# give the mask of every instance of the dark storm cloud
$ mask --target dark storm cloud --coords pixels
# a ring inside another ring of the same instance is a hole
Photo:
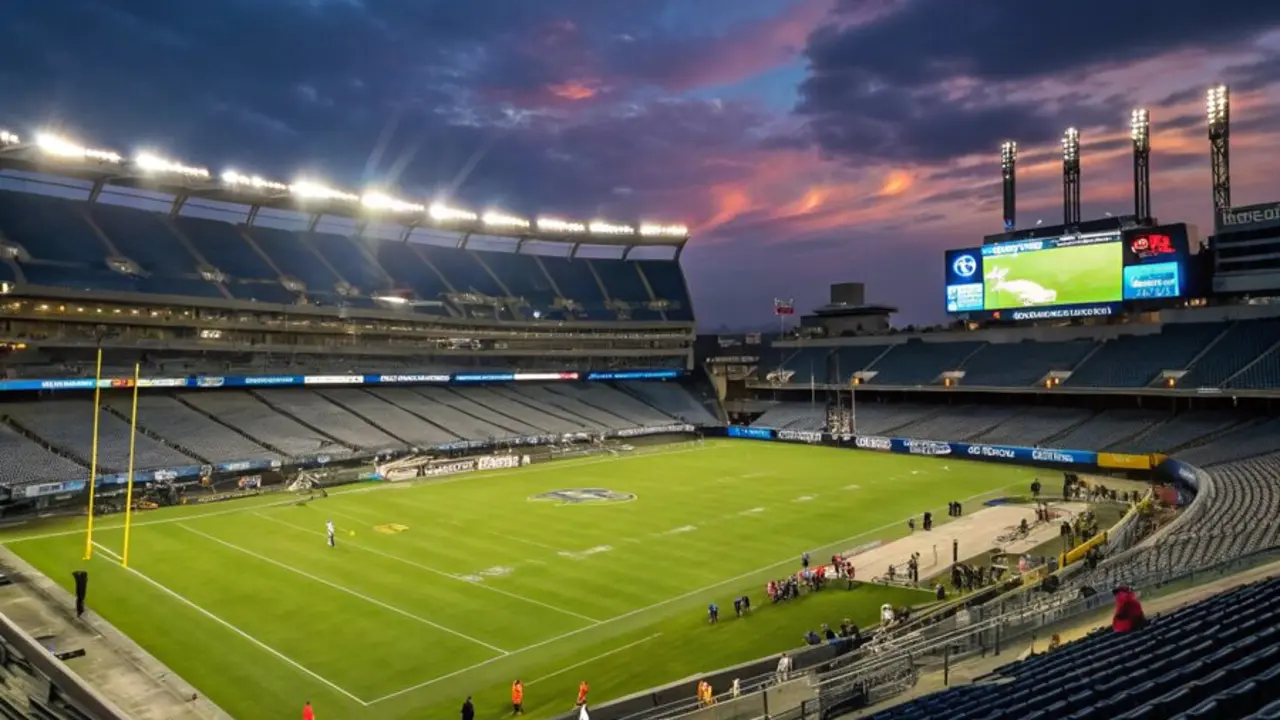
[[[870,21],[844,24],[837,20],[814,31],[807,44],[808,74],[801,86],[797,113],[807,120],[809,136],[827,155],[844,158],[935,161],[989,150],[1009,136],[1027,145],[1055,141],[1066,123],[1084,127],[1122,123],[1129,104],[1123,96],[1096,100],[1075,96],[1047,101],[1012,99],[1002,94],[1047,78],[1087,81],[1087,73],[1099,67],[1114,67],[1181,49],[1240,48],[1280,23],[1280,3],[1256,3],[1237,0],[1209,4],[1198,0],[1137,0],[1118,4],[1109,0],[1085,0],[1068,5],[1010,0],[987,0],[980,3],[945,0],[916,0],[899,4]],[[1264,82],[1271,65],[1238,69],[1240,77]],[[865,3],[849,1],[838,6],[850,13],[864,9]],[[959,90],[953,81],[966,80]]]
[[[289,179],[303,173],[347,185],[388,182],[416,193],[457,192],[461,200],[524,211],[654,213],[652,193],[674,193],[720,181],[730,169],[710,164],[682,166],[692,152],[735,154],[760,118],[740,106],[693,101],[651,103],[570,115],[506,102],[506,95],[537,92],[590,54],[574,45],[584,33],[610,33],[649,21],[667,5],[591,0],[540,0],[536,3],[483,0],[468,2],[406,0],[227,0],[199,8],[168,0],[23,2],[0,22],[0,124],[27,132],[36,125],[61,125],[87,140],[131,152],[135,141],[220,170],[228,165]],[[634,190],[626,195],[610,192],[621,185]]]
[[[817,72],[860,71],[890,83],[918,86],[963,75],[989,81],[1021,80],[1135,61],[1185,48],[1238,48],[1280,23],[1280,4],[1247,0],[1208,2],[1201,0],[1076,0],[1069,4],[1015,0],[984,0],[980,2],[957,2],[953,0],[912,0],[871,23],[845,27],[829,25],[813,33],[806,53]]]

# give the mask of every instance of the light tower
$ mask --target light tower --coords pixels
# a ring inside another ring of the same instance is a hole
[[[1005,232],[1012,231],[1016,226],[1016,186],[1015,175],[1017,155],[1017,143],[1013,141],[1004,141],[1001,147],[1001,158],[1003,193],[1003,220]]]
[[[1134,213],[1139,222],[1146,222],[1152,220],[1150,177],[1150,122],[1148,110],[1139,107],[1131,112],[1131,134],[1133,145],[1133,171]]]
[[[1229,89],[1224,85],[1220,85],[1208,90],[1206,95],[1207,107],[1208,134],[1210,143],[1213,201],[1215,212],[1220,212],[1231,206],[1230,189],[1229,164]]]
[[[1079,224],[1081,215],[1080,202],[1080,154],[1079,133],[1076,128],[1072,127],[1066,130],[1062,138],[1063,154],[1063,193],[1064,225],[1072,226]]]

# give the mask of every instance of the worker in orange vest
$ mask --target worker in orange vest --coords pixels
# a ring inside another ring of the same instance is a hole
[[[523,715],[523,696],[524,694],[523,683],[518,679],[512,683],[511,695],[513,710],[513,715]]]
[[[578,693],[576,706],[580,707],[586,704],[589,688],[587,681],[583,680],[580,684]]]

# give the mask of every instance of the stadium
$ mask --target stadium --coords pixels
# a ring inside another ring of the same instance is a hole
[[[400,198],[382,188],[354,192],[307,180],[285,183],[236,170],[214,171],[146,153],[131,157],[54,134],[0,132],[0,514],[0,718],[263,718],[295,715],[305,703],[326,718],[456,717],[465,700],[480,719],[512,716],[620,720],[893,717],[1243,718],[1280,716],[1269,691],[1280,668],[1280,643],[1274,630],[1280,467],[1280,271],[1277,206],[1231,206],[1226,87],[1208,91],[1215,232],[1151,216],[1147,112],[1133,111],[1134,214],[1084,220],[1080,217],[1079,133],[1063,134],[1063,224],[1016,227],[1016,143],[1003,145],[1004,231],[945,253],[938,294],[953,322],[931,331],[892,329],[891,308],[869,302],[857,282],[832,286],[830,303],[794,320],[795,304],[776,300],[779,333],[700,336],[680,259],[690,230],[670,221],[535,217]],[[1148,612],[1133,628],[1112,617],[1113,594]]]

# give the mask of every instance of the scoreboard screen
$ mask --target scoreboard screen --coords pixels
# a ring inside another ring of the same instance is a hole
[[[948,251],[945,256],[946,310],[954,314],[983,314],[1020,319],[1096,316],[1116,313],[1124,302],[1183,298],[1187,290],[1188,239],[1185,224],[1159,227],[1023,240]]]

